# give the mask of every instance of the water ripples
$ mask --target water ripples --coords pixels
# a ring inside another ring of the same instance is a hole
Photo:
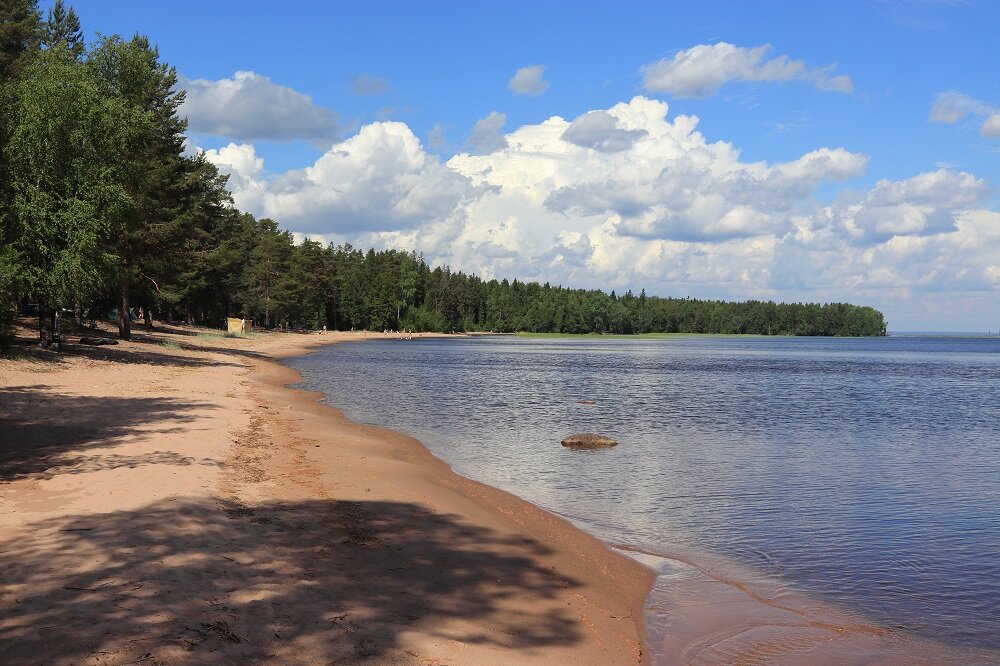
[[[701,549],[737,560],[782,583],[854,610],[877,623],[957,645],[1000,647],[1000,340],[880,338],[876,340],[683,338],[645,341],[460,340],[368,343],[336,346],[296,361],[310,388],[324,392],[352,418],[414,434],[461,473],[511,491],[582,524],[606,540],[659,552],[674,547]],[[594,430],[617,438],[623,445],[607,451],[565,451],[558,441],[568,433]]]

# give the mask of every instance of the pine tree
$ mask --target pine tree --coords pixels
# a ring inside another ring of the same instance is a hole
[[[244,268],[241,291],[239,298],[243,305],[243,316],[250,315],[255,319],[255,325],[272,326],[278,323],[287,311],[287,285],[294,247],[290,232],[280,230],[274,221],[266,218],[257,222],[256,243]]]
[[[0,0],[0,85],[13,81],[37,47],[41,33],[41,19],[35,0]]]
[[[225,187],[227,177],[219,174],[215,166],[200,155],[182,160],[183,178],[172,184],[172,196],[160,198],[159,222],[146,225],[141,231],[142,266],[137,267],[138,281],[133,284],[132,294],[147,315],[147,327],[152,325],[150,312],[179,308],[186,312],[211,311],[210,320],[213,324],[220,323],[228,313],[228,296],[234,291],[225,287],[227,275],[241,266],[243,257],[236,257],[222,249],[239,246],[241,238],[240,213],[230,206],[232,199]]]
[[[116,36],[103,39],[87,60],[108,94],[137,110],[143,117],[143,131],[135,135],[123,155],[127,171],[127,188],[133,203],[132,213],[117,240],[115,250],[119,258],[119,337],[129,339],[131,335],[129,309],[132,289],[148,277],[144,269],[150,258],[162,251],[155,241],[159,227],[171,224],[177,213],[177,193],[186,176],[186,166],[182,155],[186,120],[179,116],[178,110],[185,97],[183,91],[175,91],[177,77],[175,68],[160,63],[158,50],[151,46],[147,38],[137,35],[127,42]]]
[[[62,0],[57,0],[49,11],[47,19],[43,27],[41,43],[44,48],[51,48],[59,44],[65,44],[71,53],[76,59],[81,60],[85,53],[85,45],[79,19],[72,6],[67,7]]]

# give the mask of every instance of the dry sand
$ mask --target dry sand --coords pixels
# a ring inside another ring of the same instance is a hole
[[[344,663],[461,664],[622,664],[642,661],[642,603],[652,581],[652,572],[554,516],[511,495],[457,476],[414,440],[386,430],[351,423],[312,394],[284,387],[298,376],[274,359],[304,352],[312,345],[359,338],[351,334],[308,335],[272,334],[246,339],[195,336],[192,329],[171,329],[112,347],[71,346],[64,354],[34,351],[0,362],[0,662],[24,664]]]

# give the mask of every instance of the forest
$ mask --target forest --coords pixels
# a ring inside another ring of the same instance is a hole
[[[177,71],[162,59],[146,37],[101,36],[88,47],[74,9],[58,0],[44,19],[33,0],[0,0],[0,289],[0,344],[19,308],[38,307],[40,326],[56,327],[60,316],[117,317],[119,336],[128,339],[135,324],[129,314],[142,311],[146,327],[156,319],[223,328],[227,315],[249,318],[259,327],[437,331],[553,332],[625,334],[655,332],[791,335],[885,336],[885,317],[874,308],[841,303],[727,302],[574,289],[513,279],[487,280],[442,266],[430,266],[420,254],[391,249],[365,251],[348,245],[326,246],[308,239],[298,242],[275,221],[237,210],[226,188],[226,177],[202,156],[185,152],[186,121],[179,112],[185,93],[177,87]]]

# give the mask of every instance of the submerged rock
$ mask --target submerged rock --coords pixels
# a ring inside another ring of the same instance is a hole
[[[568,436],[561,441],[562,445],[569,448],[578,449],[589,449],[604,448],[616,446],[619,443],[613,439],[602,435],[591,433],[581,433]]]

